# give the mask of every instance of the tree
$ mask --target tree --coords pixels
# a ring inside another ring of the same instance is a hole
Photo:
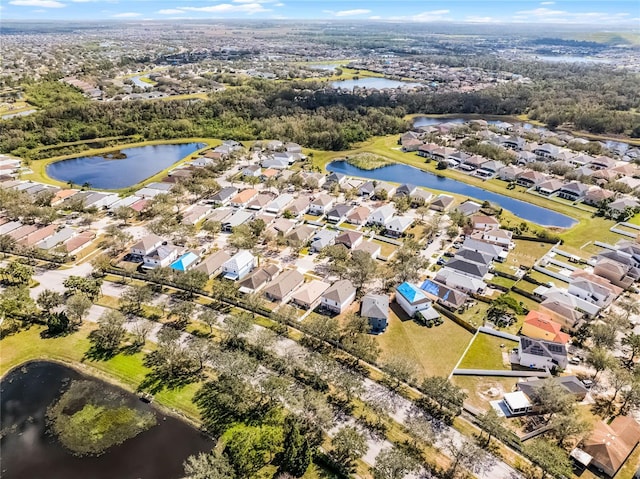
[[[191,302],[187,301],[180,301],[173,305],[169,312],[169,317],[176,317],[176,322],[178,327],[182,329],[186,328],[195,310],[195,304]]]
[[[442,418],[448,422],[461,413],[463,404],[467,394],[461,389],[449,381],[447,378],[434,376],[425,378],[422,383],[420,389],[425,396],[423,400],[419,400],[419,404],[427,410],[433,416]]]
[[[347,262],[347,266],[346,277],[351,281],[358,291],[361,291],[364,286],[375,278],[378,270],[376,260],[373,259],[370,254],[364,251],[356,250],[351,254],[351,258]]]
[[[215,450],[209,453],[201,453],[194,455],[188,457],[184,464],[185,475],[185,479],[236,479],[235,472],[226,457]]]
[[[487,433],[486,441],[482,444],[484,448],[488,448],[492,437],[504,437],[507,431],[504,425],[504,418],[497,415],[496,411],[492,407],[488,411],[478,416],[478,424],[483,431]]]
[[[219,314],[210,307],[204,307],[198,316],[198,320],[202,322],[208,326],[211,334],[213,333],[213,328],[218,322]]]
[[[351,471],[354,461],[363,455],[367,450],[368,446],[365,436],[353,426],[345,426],[336,433],[332,440],[332,448],[331,455],[335,464],[342,466],[345,472]]]
[[[589,352],[586,360],[587,364],[588,364],[595,369],[595,373],[592,379],[595,381],[598,375],[603,371],[611,367],[614,363],[614,359],[604,348],[596,347]]]
[[[100,277],[105,275],[108,270],[112,267],[111,260],[107,254],[101,254],[92,259],[91,264],[93,268],[92,273],[95,276]]]
[[[284,437],[282,457],[279,469],[279,473],[288,473],[295,477],[301,477],[305,474],[312,459],[313,454],[313,450],[305,436],[304,427],[300,419],[293,415],[289,415],[285,418],[283,432]]]
[[[152,368],[154,373],[154,379],[161,384],[170,386],[183,384],[188,380],[193,378],[193,373],[199,370],[194,360],[189,351],[188,347],[182,344],[182,337],[181,332],[165,324],[158,333],[157,348],[146,356],[145,361],[145,365]]]
[[[260,310],[264,304],[264,300],[262,295],[258,292],[254,292],[245,296],[244,301],[247,307],[253,314],[253,318],[257,317],[256,316],[256,311]]]
[[[612,349],[616,346],[617,338],[617,331],[613,324],[607,323],[601,323],[603,322],[591,325],[591,336],[594,346],[598,348]]]
[[[541,479],[549,478],[568,477],[572,477],[573,474],[571,461],[564,450],[547,440],[541,439],[536,439],[526,443],[524,450],[528,456],[542,472]]]
[[[153,297],[153,293],[150,286],[146,284],[129,286],[119,299],[119,309],[125,314],[130,314],[134,315],[139,313],[141,311],[144,304],[150,302]]]
[[[0,275],[4,278],[4,283],[10,286],[16,286],[29,285],[34,272],[32,267],[16,261],[12,261],[5,267],[0,269]]]
[[[571,412],[557,415],[549,422],[551,429],[550,434],[556,439],[559,446],[563,446],[567,439],[575,437],[582,436],[591,429],[591,424],[588,422],[580,418],[578,414],[575,412],[575,408],[572,408]]]
[[[49,315],[52,310],[64,304],[64,298],[62,294],[53,290],[45,289],[38,296],[36,302],[38,306],[42,309],[45,315]]]
[[[640,335],[636,334],[631,331],[622,339],[621,343],[630,351],[630,355],[627,361],[628,365],[632,366],[633,361],[640,351]]]
[[[537,388],[531,399],[541,415],[547,416],[546,421],[548,424],[554,416],[558,414],[562,414],[566,415],[571,413],[575,402],[573,396],[554,378],[549,378],[544,380],[540,387]]]
[[[253,322],[251,314],[243,311],[239,312],[235,312],[226,316],[223,321],[224,343],[230,346],[237,346],[241,341],[241,337],[250,331],[253,325]]]
[[[402,283],[406,281],[415,281],[419,278],[420,270],[428,267],[428,261],[419,254],[420,246],[415,240],[410,239],[405,241],[401,247],[396,252],[390,264],[391,271],[394,276],[393,280],[397,283]]]
[[[123,252],[127,244],[132,240],[132,236],[120,227],[118,225],[112,224],[105,229],[105,238],[104,244],[107,251],[110,256],[114,257]]]
[[[259,470],[271,461],[273,457],[282,447],[282,429],[278,427],[268,425],[254,426],[236,425],[224,434],[228,437],[224,451],[229,458],[231,464],[239,477],[251,477]]]
[[[467,471],[477,475],[486,472],[491,469],[496,460],[475,444],[471,438],[464,438],[461,444],[454,440],[453,437],[449,437],[445,443],[445,447],[451,458],[451,463],[447,472],[447,478],[466,477]]]
[[[415,364],[404,357],[395,355],[390,358],[382,365],[382,369],[387,373],[385,380],[390,385],[392,389],[398,389],[402,382],[409,383],[413,380],[417,371]]]
[[[232,233],[228,238],[227,243],[232,247],[238,250],[243,249],[250,249],[254,248],[257,243],[258,238],[254,234],[252,228],[248,224],[245,224],[234,227]]]
[[[208,280],[208,275],[202,271],[194,269],[185,272],[178,272],[174,277],[174,281],[178,287],[184,289],[188,294],[191,299],[196,292],[203,289]]]
[[[374,479],[402,479],[408,474],[418,471],[420,464],[415,459],[396,447],[389,449],[384,449],[376,456],[375,465],[372,469]]]
[[[106,353],[114,353],[119,347],[125,335],[125,331],[124,326],[125,318],[120,312],[113,310],[106,310],[98,320],[98,327],[90,336],[92,342],[96,349]]]
[[[613,393],[610,397],[607,403],[607,412],[611,412],[621,390],[632,382],[633,378],[630,372],[619,365],[611,368],[608,375],[609,390],[613,391]]]
[[[146,338],[148,334],[152,328],[151,324],[147,321],[136,321],[133,325],[131,332],[134,336],[134,346],[141,346],[145,344]]]
[[[193,359],[197,365],[196,373],[204,369],[206,362],[213,358],[213,349],[210,342],[206,338],[202,338],[195,336],[189,336],[187,340],[186,346],[189,354]]]
[[[215,239],[216,235],[222,230],[222,227],[221,222],[217,221],[209,221],[205,222],[202,228],[207,234],[207,235],[211,240]]]
[[[71,296],[66,300],[65,311],[70,320],[71,319],[75,326],[78,326],[82,321],[88,312],[92,305],[92,301],[83,293],[79,292]]]
[[[126,225],[128,220],[135,215],[135,211],[131,207],[125,206],[121,206],[116,208],[114,212],[114,217],[120,221],[122,221]]]
[[[336,342],[339,338],[339,323],[337,319],[322,315],[316,315],[309,318],[304,322],[306,337],[311,342],[314,347],[318,348],[322,346],[322,342]]]
[[[82,293],[93,302],[101,295],[101,289],[102,281],[103,280],[89,277],[70,276],[64,280],[63,284],[67,291],[67,295],[73,295],[77,293]]]
[[[629,297],[623,297],[617,304],[619,308],[623,310],[624,314],[624,319],[628,322],[631,315],[636,315],[640,314],[640,302],[636,301]]]

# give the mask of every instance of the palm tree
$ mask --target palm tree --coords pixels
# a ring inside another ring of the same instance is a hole
[[[640,302],[634,300],[628,297],[624,297],[618,304],[620,308],[624,311],[625,315],[624,317],[627,322],[632,314],[640,314]]]

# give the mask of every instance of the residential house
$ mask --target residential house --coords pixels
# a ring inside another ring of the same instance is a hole
[[[236,227],[246,223],[254,218],[254,212],[250,211],[243,210],[239,210],[227,217],[222,223],[222,230],[227,232],[231,232]]]
[[[374,191],[374,197],[379,198],[377,199],[385,200],[394,196],[396,188],[389,183],[382,181],[378,181],[375,186]]]
[[[598,156],[589,163],[588,164],[591,169],[596,170],[611,169],[616,166],[616,162],[614,159],[604,156]]]
[[[544,305],[549,300],[558,301],[569,307],[582,312],[589,317],[595,317],[600,311],[602,307],[577,295],[571,294],[567,291],[553,286],[539,286],[533,290],[533,294],[545,299],[540,305]],[[566,329],[571,329],[567,327]]]
[[[336,204],[333,208],[329,209],[326,215],[327,220],[332,223],[339,223],[346,219],[346,217],[353,207],[347,204]]]
[[[375,187],[375,183],[372,181],[368,181],[364,183],[358,188],[358,194],[361,196],[365,196],[369,197],[373,195],[374,193]]]
[[[385,204],[372,212],[368,219],[367,223],[372,225],[376,225],[383,226],[391,220],[395,213],[395,207],[391,204]]]
[[[211,208],[208,206],[200,205],[196,204],[187,210],[184,214],[182,219],[182,223],[186,225],[194,225],[200,221],[206,218],[211,211]]]
[[[359,232],[347,230],[339,234],[335,239],[335,244],[341,244],[350,249],[351,249],[359,245],[363,240],[363,234]]]
[[[450,288],[455,289],[470,294],[483,294],[486,290],[487,284],[481,280],[469,275],[464,275],[452,269],[442,268],[444,269],[439,270],[435,278],[436,282],[443,284]]]
[[[453,206],[455,199],[451,196],[443,194],[439,194],[433,201],[430,205],[430,209],[440,212],[445,212],[449,210]]]
[[[597,207],[610,200],[614,197],[614,192],[596,186],[592,186],[586,193],[583,200],[585,204]]]
[[[305,196],[300,196],[291,203],[285,208],[285,214],[286,214],[294,218],[299,218],[306,213],[309,209],[310,202],[310,198]]]
[[[270,301],[281,302],[286,302],[293,291],[304,283],[304,276],[296,270],[288,270],[282,273],[268,284],[263,291],[265,295]]]
[[[408,217],[398,216],[394,216],[385,224],[385,230],[384,235],[392,237],[400,237],[410,228],[413,223],[413,219]]]
[[[256,269],[249,274],[242,280],[238,283],[239,291],[244,294],[249,294],[257,291],[266,284],[271,281],[279,274],[280,270],[277,265],[271,264]]]
[[[546,144],[535,146],[532,150],[532,152],[542,159],[555,159],[561,150],[558,146],[547,143]]]
[[[483,163],[481,167],[477,169],[475,175],[479,177],[487,179],[488,178],[492,178],[496,176],[500,170],[505,167],[504,163],[499,161],[491,160]]]
[[[22,225],[6,234],[15,241],[19,241],[21,239],[38,230],[38,226],[34,225]]]
[[[137,255],[142,256],[147,255],[151,253],[163,244],[164,240],[163,238],[154,234],[149,234],[142,238],[130,248],[130,253],[133,255]]]
[[[496,261],[503,261],[506,255],[503,249],[499,246],[494,245],[480,239],[475,239],[471,237],[467,237],[462,245],[462,249],[467,249],[491,255],[492,259]]]
[[[321,280],[314,279],[311,281],[303,284],[299,289],[295,291],[291,297],[291,301],[297,306],[308,310],[313,309],[320,304],[322,295],[331,285]]]
[[[215,204],[220,205],[224,205],[228,204],[231,200],[233,198],[237,195],[238,189],[234,187],[224,187],[210,198]]]
[[[519,151],[523,150],[526,144],[526,140],[519,136],[506,136],[500,138],[500,144],[504,147],[512,150]]]
[[[592,281],[588,278],[577,276],[572,276],[567,292],[572,295],[589,302],[602,308],[609,306],[617,296],[613,290],[612,292],[612,287],[620,291],[620,289],[612,285],[608,287],[602,284]]]
[[[351,224],[360,225],[365,224],[371,214],[371,210],[365,206],[358,206],[347,214],[346,221]]]
[[[178,258],[170,264],[170,268],[177,271],[185,272],[195,267],[200,258],[198,255],[191,251],[189,251]]]
[[[362,241],[361,243],[353,248],[353,251],[363,251],[370,255],[373,259],[377,259],[381,253],[381,244],[371,241]]]
[[[421,140],[417,139],[407,139],[402,141],[402,148],[401,148],[403,152],[416,152],[423,143]]]
[[[386,295],[366,294],[362,299],[361,304],[360,315],[364,318],[368,319],[372,332],[383,332],[387,327],[389,315],[389,297]]]
[[[554,179],[548,179],[536,185],[536,191],[545,196],[550,196],[560,191],[560,190],[564,185],[560,180]]]
[[[256,196],[247,204],[246,208],[252,210],[256,211],[260,211],[273,201],[273,195],[265,193],[261,193]]]
[[[614,477],[635,449],[640,441],[640,426],[631,416],[618,416],[609,424],[603,421],[599,422],[591,433],[582,443],[579,448],[591,458],[586,465],[601,471],[609,477]]]
[[[221,272],[223,264],[231,259],[230,255],[224,251],[220,250],[211,254],[194,269],[206,273],[210,277],[215,276]]]
[[[473,171],[478,170],[490,161],[478,155],[472,155],[464,159],[460,165],[459,169],[467,171]]]
[[[416,208],[420,206],[427,205],[431,202],[433,198],[433,194],[419,187],[411,196],[411,206]]]
[[[505,393],[503,397],[503,403],[507,408],[511,416],[516,416],[520,415],[527,414],[533,410],[533,405],[528,397],[521,391]]]
[[[567,352],[567,348],[565,344],[529,338],[527,337],[520,337],[517,352],[518,363],[522,366],[534,369],[551,370],[557,368],[564,369],[568,366]]]
[[[77,235],[76,235],[64,242],[64,246],[68,255],[75,255],[90,244],[96,236],[94,232],[90,231],[85,231]]]
[[[503,247],[503,249],[507,250],[513,247],[514,244],[512,240],[513,232],[507,230],[496,228],[497,229],[492,229],[478,233],[474,233],[471,238],[480,239],[483,241]]]
[[[538,157],[534,153],[527,151],[520,151],[522,152],[518,152],[518,164],[521,165],[525,165],[536,162],[538,161]]]
[[[501,180],[506,181],[514,181],[522,174],[526,171],[524,169],[517,166],[510,165],[503,168],[499,171],[498,175]]]
[[[323,292],[321,296],[321,306],[325,309],[337,314],[341,314],[343,312],[352,304],[355,299],[356,293],[356,289],[349,280],[344,279],[337,281]]]
[[[576,201],[583,198],[589,189],[591,187],[577,181],[573,181],[569,183],[564,185],[560,188],[558,192],[558,196],[564,199],[571,201]]]
[[[304,224],[297,227],[292,231],[286,237],[289,242],[298,242],[304,244],[308,242],[312,238],[317,229],[309,225],[304,225]]]
[[[275,214],[279,214],[285,210],[295,199],[293,195],[285,193],[279,196],[274,199],[264,208],[265,212]]]
[[[163,244],[150,253],[143,255],[143,263],[142,267],[146,269],[154,269],[160,267],[168,267],[172,262],[176,260],[183,250],[182,248],[171,244]]]
[[[0,235],[3,235],[8,234],[13,231],[23,226],[23,224],[19,221],[10,221],[0,225]]]
[[[241,170],[241,175],[244,177],[253,177],[258,178],[262,175],[262,170],[260,166],[258,165],[249,165]]]
[[[422,283],[421,288],[431,300],[435,301],[439,304],[453,311],[458,310],[463,307],[469,298],[467,294],[448,287],[446,285],[427,279]]]
[[[33,246],[39,242],[49,237],[55,233],[59,225],[52,224],[41,228],[25,236],[18,241],[18,244],[25,246]]]
[[[275,235],[286,236],[293,230],[296,225],[295,221],[284,218],[277,218],[267,229],[267,231],[272,231]]]
[[[257,262],[255,257],[248,250],[241,250],[222,264],[222,269],[225,279],[236,280],[241,280],[255,268]]]
[[[562,326],[558,323],[552,320],[551,316],[542,312],[531,310],[527,315],[523,323],[521,334],[530,338],[537,339],[565,344],[569,341],[570,337],[569,335],[561,331]]]
[[[517,389],[527,395],[527,397],[534,401],[536,397],[540,394],[541,388],[547,385],[551,381],[566,393],[574,397],[575,401],[583,401],[588,393],[589,391],[584,385],[581,380],[574,376],[559,376],[559,377],[540,379],[532,379],[520,381],[516,384]]]
[[[341,173],[333,172],[326,176],[326,181],[324,182],[323,189],[330,190],[336,185],[340,186],[344,183],[347,177]]]
[[[244,208],[259,194],[257,190],[253,188],[248,188],[243,190],[230,200],[230,206],[237,208]]]
[[[471,219],[472,226],[474,231],[487,231],[499,228],[500,227],[500,223],[498,219],[494,217],[485,215],[473,215]]]
[[[410,318],[414,317],[417,312],[420,312],[426,320],[439,318],[439,313],[433,308],[432,303],[423,290],[412,284],[407,282],[404,282],[397,287],[395,298],[398,304]]]
[[[339,233],[333,230],[325,229],[319,229],[314,235],[311,241],[310,250],[314,252],[319,252],[326,247],[334,244],[335,240]]]
[[[463,214],[463,215],[468,216],[472,215],[478,212],[482,207],[482,205],[477,203],[470,200],[467,200],[456,207],[456,210]]]
[[[538,305],[538,309],[542,312],[550,316],[552,319],[560,324],[562,328],[571,331],[575,331],[580,326],[585,315],[581,312],[575,309],[572,304],[556,299],[545,299]]]
[[[459,249],[454,255],[454,259],[462,260],[468,262],[480,265],[489,268],[493,260],[492,256],[489,254],[471,250],[467,249]]]
[[[534,187],[543,182],[547,180],[548,176],[538,171],[532,170],[527,170],[522,173],[516,176],[516,181],[517,185],[522,186],[528,189]]]
[[[632,265],[621,263],[604,257],[599,259],[598,259],[594,267],[594,274],[606,279],[615,285],[625,290],[629,289],[634,284],[634,278],[629,275]]]
[[[411,197],[415,194],[418,189],[417,186],[410,184],[405,183],[401,185],[397,188],[395,192],[395,196],[398,197],[406,196]]]
[[[633,216],[640,208],[640,204],[637,200],[630,197],[623,197],[618,199],[617,199],[608,204],[609,211],[614,217],[618,217],[627,213],[629,217]]]
[[[453,258],[445,264],[443,268],[457,272],[459,274],[482,280],[489,270],[489,266],[476,263],[461,259]]]
[[[310,202],[308,210],[309,214],[314,215],[324,215],[332,207],[335,202],[335,198],[326,194],[320,194],[314,199]]]
[[[50,250],[59,244],[64,242],[73,237],[77,234],[76,230],[65,226],[59,230],[54,234],[36,244],[36,247],[43,250]]]

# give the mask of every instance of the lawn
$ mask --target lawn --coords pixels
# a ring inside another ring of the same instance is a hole
[[[419,379],[431,375],[448,376],[464,351],[472,337],[470,333],[450,320],[443,317],[443,325],[428,328],[409,319],[401,320],[394,310],[398,310],[397,304],[393,303],[387,330],[376,337],[382,351],[381,362],[393,356],[399,356],[407,359],[417,366],[417,372]],[[401,318],[406,318],[403,312]]]
[[[397,248],[396,246],[386,242],[380,240],[374,239],[372,241],[375,243],[379,244],[381,247],[381,256],[388,258],[395,252]]]
[[[475,408],[483,410],[488,410],[490,406],[490,401],[496,400],[501,398],[503,393],[512,392],[519,378],[507,378],[479,376],[453,376],[452,381],[454,384],[466,391],[468,396],[465,403]],[[497,393],[494,397],[490,392],[493,388]]]
[[[457,368],[466,369],[508,370],[511,368],[504,365],[502,352],[507,352],[517,346],[517,342],[482,333],[479,333],[476,337],[465,356]]]
[[[476,300],[474,304],[470,308],[466,309],[463,313],[457,313],[459,317],[471,324],[475,326],[482,325],[486,316],[486,312],[489,310],[490,304]]]

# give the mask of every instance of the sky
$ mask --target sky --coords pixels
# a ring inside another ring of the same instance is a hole
[[[617,25],[640,29],[640,0],[568,0],[546,1],[512,0],[449,0],[443,1],[421,0],[331,0],[327,1],[311,0],[0,0],[0,19],[35,20],[86,20],[95,21],[118,20],[123,21],[191,19],[278,19],[338,20],[345,21],[359,20],[438,23],[465,23],[590,24],[602,27]]]

